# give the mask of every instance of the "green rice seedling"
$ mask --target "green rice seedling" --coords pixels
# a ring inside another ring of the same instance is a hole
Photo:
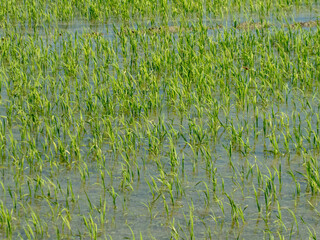
[[[60,216],[62,220],[62,232],[64,232],[64,227],[66,226],[71,233],[72,235],[72,230],[70,225],[70,221],[71,219],[69,211],[67,209],[63,209],[62,212],[58,214],[60,215]],[[63,213],[65,210],[66,214],[65,216],[61,214]]]
[[[227,146],[223,145],[223,146],[227,153],[228,153],[229,161],[231,161],[232,155],[233,154],[232,147],[232,143],[230,140],[229,146]]]
[[[152,221],[154,217],[152,211],[154,207],[153,202],[148,202],[147,204],[145,203],[141,203],[147,208],[150,215],[150,221]]]
[[[97,239],[98,235],[98,230],[97,225],[94,221],[91,215],[87,218],[84,216],[82,216],[82,221],[83,219],[84,224],[87,229],[89,233],[90,239]]]
[[[101,182],[102,187],[104,190],[105,192],[107,188],[106,185],[105,171],[101,170],[100,171],[100,175],[102,183]]]
[[[299,196],[301,191],[301,187],[300,183],[296,180],[296,177],[292,171],[293,170],[287,172],[292,178],[295,183],[296,189],[295,195],[298,196]]]
[[[175,217],[174,219],[173,217],[172,222],[170,222],[171,236],[172,239],[179,239],[179,234],[176,228],[175,227]]]
[[[320,213],[313,204],[309,201],[308,202],[308,203],[316,213],[319,217],[320,215]]]
[[[311,156],[309,160],[308,156],[304,156],[305,164],[304,162],[306,173],[307,174],[302,174],[305,178],[307,182],[308,186],[308,187],[311,191],[312,194],[316,194],[319,190],[320,183],[319,176],[319,168],[317,162],[318,161],[313,158]]]
[[[271,186],[269,185],[267,185],[265,190],[264,191],[265,208],[265,216],[264,220],[267,225],[269,219],[271,215],[272,204],[274,202],[272,201],[275,196],[274,195],[272,191],[271,193]]]
[[[44,228],[42,224],[41,220],[37,214],[33,211],[32,210],[31,208],[30,211],[31,209],[31,214],[32,220],[29,221],[33,224],[34,232],[35,234],[40,237],[44,237],[45,231],[44,233]],[[44,224],[46,225],[45,222]]]
[[[316,235],[316,231],[312,226],[312,228],[311,230],[308,226],[307,228],[309,233],[309,239],[317,239]]]
[[[256,163],[256,169],[257,175],[257,179],[259,187],[262,187],[264,185],[264,181],[262,175],[262,173],[261,173],[259,165]]]
[[[14,212],[18,211],[17,210],[18,196],[16,192],[12,192],[14,193],[12,194],[9,187],[8,190],[12,200],[13,208]]]
[[[214,194],[213,195],[214,200],[216,197],[217,181],[217,175],[216,177],[217,168],[214,168],[212,171],[212,175],[211,179],[212,185],[212,189]]]
[[[242,222],[245,223],[244,216],[243,212],[246,208],[246,206],[243,211],[239,206],[236,206],[236,205],[233,199],[226,193],[225,194],[229,201],[231,208],[231,214],[232,220],[232,224],[237,224],[235,225],[239,226],[239,218],[241,218]]]
[[[203,182],[199,182],[194,186],[200,185],[198,184],[203,183],[206,189],[206,190],[203,191],[203,192],[205,195],[205,203],[206,207],[209,207],[210,203],[210,194],[209,189],[206,183],[202,181]]]
[[[259,202],[259,197],[257,192],[253,184],[253,188],[255,196],[256,203],[258,210],[259,213],[261,213],[261,206]]]
[[[175,199],[173,195],[173,189],[172,185],[173,187],[173,182],[166,182],[166,184],[168,188],[170,196],[171,202],[174,207],[175,204]]]
[[[283,227],[285,230],[286,232],[287,229],[282,219],[282,216],[280,204],[278,200],[277,199],[277,204],[278,216],[277,214],[278,221],[281,227]]]
[[[9,211],[4,205],[2,201],[0,203],[0,217],[1,229],[5,230],[6,238],[11,238],[12,236],[13,231],[14,227],[13,222],[14,219],[12,215],[13,215],[13,210],[9,212]]]
[[[181,168],[182,176],[186,175],[185,174],[185,157],[183,153],[181,161],[181,167],[182,169]]]
[[[282,184],[282,175],[281,160],[279,163],[279,170],[275,167],[273,168],[275,172],[274,175],[277,174],[279,183],[279,194],[281,194]]]
[[[88,196],[86,192],[85,193],[86,197],[89,204],[90,210],[92,211],[93,210],[93,206],[91,202],[89,197]]]
[[[87,178],[90,176],[89,173],[87,165],[85,162],[82,162],[83,166],[83,168],[80,164],[79,166],[79,170],[81,177],[82,182],[85,183]]]
[[[178,165],[178,158],[177,153],[175,147],[175,145],[172,138],[169,138],[170,150],[170,160],[171,170],[172,172],[176,172],[176,165]]]
[[[218,204],[220,209],[221,209],[223,216],[225,216],[224,206],[222,201],[218,199],[217,198],[217,202]]]
[[[149,187],[150,191],[150,193],[152,194],[152,198],[154,201],[155,197],[155,193],[151,184],[148,179],[145,179],[145,181]]]
[[[107,200],[105,199],[102,200],[100,197],[100,204],[98,209],[97,210],[100,215],[100,226],[102,230],[104,229],[106,224],[107,224],[108,220],[107,219]]]
[[[133,231],[131,227],[128,225],[127,225],[130,230],[130,231],[132,235],[132,239],[135,240],[135,236]]]
[[[174,183],[176,191],[176,195],[177,197],[181,197],[185,196],[185,192],[186,192],[184,187],[183,184],[183,179],[182,181],[179,175],[175,175],[177,176],[174,176]]]
[[[169,217],[169,209],[168,205],[166,201],[165,195],[163,194],[161,194],[163,202],[165,212],[167,217]]]
[[[3,192],[2,197],[2,201],[6,201],[6,189],[3,182],[4,181],[0,181],[1,186],[3,191],[1,192]]]
[[[131,167],[129,163],[127,162],[126,164],[122,164],[122,178],[120,183],[120,187],[121,191],[129,190],[133,191],[134,190],[131,183],[132,183],[133,180],[132,179],[133,177],[131,173]]]
[[[113,187],[113,186],[110,187],[112,188],[108,190],[109,195],[113,198],[112,199],[114,209],[116,209],[116,200],[119,195],[116,193]]]
[[[28,239],[34,239],[35,235],[33,231],[31,226],[27,223],[27,226],[24,227],[24,232]]]
[[[194,214],[194,209],[193,202],[191,202],[191,207],[189,204],[189,219],[187,222],[186,218],[188,217],[184,216],[187,224],[187,228],[189,233],[189,237],[190,239],[194,239],[195,235],[194,237],[194,217],[193,212]]]
[[[270,151],[272,152],[276,155],[279,154],[280,150],[279,149],[277,137],[275,136],[274,131],[271,137],[270,136],[270,141],[272,145],[273,149]]]
[[[296,216],[293,211],[287,208],[287,209],[290,213],[294,219],[294,222],[296,226],[297,230],[297,234],[299,235],[299,228]],[[291,231],[290,234],[290,238],[293,230],[293,223],[292,225]]]

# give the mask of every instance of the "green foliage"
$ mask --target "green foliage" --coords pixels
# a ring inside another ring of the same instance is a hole
[[[61,239],[72,238],[95,239],[134,239],[137,235],[142,239],[172,239],[263,238],[316,238],[319,213],[317,202],[320,187],[319,164],[320,139],[319,96],[319,21],[316,17],[318,6],[316,1],[205,1],[165,1],[161,0],[103,1],[76,0],[36,1],[0,0],[0,239]],[[313,17],[304,22],[294,21],[289,14],[300,16],[307,9]]]

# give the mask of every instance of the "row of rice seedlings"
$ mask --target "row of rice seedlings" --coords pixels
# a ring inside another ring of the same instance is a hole
[[[293,5],[297,8],[301,7],[310,8],[318,1],[286,1],[282,0],[277,2],[271,1],[260,1],[250,2],[241,0],[228,2],[220,1],[213,2],[205,0],[196,2],[188,0],[182,2],[172,1],[157,1],[151,0],[127,2],[107,1],[94,2],[86,0],[78,1],[67,1],[63,0],[47,1],[43,1],[29,0],[24,2],[14,1],[7,1],[1,0],[2,11],[0,13],[0,20],[6,24],[26,23],[32,26],[39,26],[58,21],[70,21],[74,19],[83,19],[102,22],[107,21],[110,17],[128,20],[133,17],[140,19],[153,16],[167,21],[172,17],[176,17],[180,15],[195,15],[201,17],[204,15],[211,16],[218,16],[223,17],[231,13],[238,12],[243,14],[252,13],[263,15],[270,13],[279,13],[279,9],[290,11]],[[25,27],[25,24],[21,24],[21,27]]]

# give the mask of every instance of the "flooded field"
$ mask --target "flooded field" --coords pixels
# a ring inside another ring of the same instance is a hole
[[[306,1],[166,1],[74,1],[0,0],[0,36],[0,239],[314,239],[320,235],[320,165],[320,94],[320,23],[318,2]]]

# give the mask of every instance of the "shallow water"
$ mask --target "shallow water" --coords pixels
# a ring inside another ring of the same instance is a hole
[[[193,231],[195,239],[226,239],[270,238],[280,232],[283,236],[304,239],[309,233],[308,227],[319,235],[317,195],[311,195],[304,177],[300,174],[305,172],[303,153],[299,152],[292,141],[289,145],[290,152],[286,152],[282,143],[278,155],[271,154],[272,146],[262,133],[256,139],[251,128],[247,137],[251,150],[232,148],[232,157],[227,151],[233,139],[229,129],[221,129],[216,133],[220,136],[215,145],[211,139],[206,145],[208,151],[201,154],[201,147],[195,151],[185,142],[195,136],[194,124],[202,123],[207,132],[211,118],[206,111],[202,118],[196,107],[190,106],[182,120],[173,108],[166,105],[152,113],[144,113],[145,120],[137,118],[130,126],[130,119],[134,113],[121,114],[122,103],[115,103],[114,118],[95,112],[101,120],[110,120],[115,135],[115,147],[105,139],[100,144],[99,133],[107,129],[99,120],[95,131],[94,120],[90,116],[90,110],[84,110],[86,121],[80,140],[81,161],[70,155],[71,138],[62,130],[65,110],[53,101],[49,119],[38,109],[27,108],[25,103],[21,104],[7,92],[13,87],[2,84],[0,114],[7,127],[1,134],[7,137],[6,154],[2,159],[1,182],[5,190],[0,192],[0,197],[6,208],[13,213],[15,228],[13,238],[27,238],[27,223],[31,224],[38,238],[48,239],[52,238],[85,239],[90,238],[90,229],[86,229],[83,218],[90,218],[97,226],[97,238],[132,239],[130,227],[137,238],[141,233],[144,239],[169,239],[177,231],[181,239],[190,239]],[[87,73],[92,76],[95,69],[103,76],[103,69],[113,78],[123,82],[124,93],[116,92],[109,79],[100,80],[106,85],[105,92],[112,99],[118,94],[129,95],[134,104],[134,94],[130,95],[130,90],[143,88],[137,83],[133,88],[122,70],[128,70],[128,63],[133,57],[124,58],[120,47],[122,42],[116,35],[123,23],[110,21],[104,25],[75,20],[70,23],[60,23],[48,29],[22,30],[20,34],[36,38],[35,44],[42,53],[44,48],[39,46],[41,39],[52,55],[50,61],[54,64],[54,55],[66,54],[64,47],[74,47],[79,40],[83,45],[89,42],[92,51],[97,52],[99,42],[95,39],[104,38],[103,43],[111,45],[117,57],[105,67],[108,53],[103,52],[96,63],[90,61],[87,65],[81,57],[78,63],[86,67],[73,79],[61,63],[57,68],[56,91],[42,78],[43,88],[39,87],[40,98],[57,99],[59,103],[69,96],[71,107],[78,108],[74,86],[86,88],[84,99],[88,100],[89,92],[94,92],[103,87],[88,77],[88,83],[82,80]],[[266,116],[276,115],[279,120],[282,112],[292,118],[292,112],[301,113],[301,129],[308,127],[305,121],[309,112],[312,116],[311,126],[315,128],[320,99],[304,94],[310,104],[310,112],[300,102],[299,91],[292,91],[288,96],[289,105],[284,103],[268,105],[266,109],[260,106]],[[46,138],[49,133],[41,127],[23,140],[23,123],[15,116],[23,115],[22,110],[31,115],[40,111],[41,124],[46,121],[61,130],[55,139]],[[217,118],[222,122],[233,123],[234,128],[239,131],[250,121],[255,122],[253,108],[238,110],[236,100],[232,95],[227,120],[221,109]],[[227,36],[241,36],[243,31],[229,29],[234,23],[234,16],[219,21],[204,19],[207,25],[218,22],[224,29],[208,30],[208,37],[214,41]],[[152,154],[152,146],[147,129],[155,130],[163,127],[168,130],[159,148],[159,154]],[[52,140],[49,149],[54,149],[60,139],[68,148],[67,160],[61,160],[63,153],[56,154],[45,149],[43,142]],[[307,21],[316,19],[317,11],[293,12],[296,21]],[[232,220],[232,198],[245,217],[243,223],[239,214]],[[77,130],[81,122],[80,112],[76,112],[70,121],[74,124],[68,128]],[[10,82],[10,75],[3,70],[12,63],[1,62],[2,81]],[[291,169],[301,187],[301,196],[296,196],[296,187],[289,173]],[[169,85],[159,87],[159,95],[165,99],[171,90]],[[305,152],[318,159],[318,154],[304,141]],[[10,106],[14,106],[15,122],[8,124]],[[259,114],[257,131],[263,132],[264,116]],[[255,195],[252,185],[257,191],[262,213],[257,212]],[[173,204],[166,184],[173,182]],[[180,33],[172,33],[173,47],[180,38]],[[32,82],[35,70],[29,65],[28,75]],[[32,210],[40,219],[38,224],[33,224]],[[147,35],[147,39],[156,38],[161,45],[162,36]],[[79,108],[85,109],[90,106],[79,99]],[[143,62],[141,47],[137,62],[138,67]],[[317,28],[304,28],[296,31],[314,32]],[[145,73],[141,71],[129,73],[135,78]],[[174,142],[176,157],[171,148],[169,134]],[[114,203],[112,197],[112,186],[118,194]],[[100,148],[102,153],[99,159],[93,152]],[[281,207],[282,224],[279,220],[278,202]],[[277,194],[265,197],[274,187]],[[47,74],[54,79],[53,69],[48,69]],[[105,208],[106,216],[102,224],[100,218]],[[148,22],[141,21],[141,25],[146,28],[150,26]],[[295,213],[298,229],[291,213],[287,208]],[[171,160],[175,156],[178,164],[173,166]],[[69,218],[70,228],[62,223]],[[159,81],[167,81],[164,72]],[[210,197],[206,197],[206,184],[209,189]],[[101,33],[101,36],[87,36],[93,33]],[[293,120],[288,130],[293,133]],[[224,105],[221,98],[216,97],[219,104]],[[278,136],[280,144],[284,141],[283,136]],[[192,92],[197,96],[201,94],[192,88]],[[213,177],[217,180],[214,192]],[[44,226],[43,233],[36,226]],[[132,145],[126,139],[135,139]],[[149,44],[150,50],[158,48]],[[192,36],[193,32],[181,34]],[[148,203],[153,213],[148,212]],[[55,123],[53,115],[60,121]],[[3,238],[7,236],[5,232],[1,232]],[[180,24],[173,21],[168,25]],[[269,34],[278,33],[271,29]],[[0,36],[6,36],[4,29]],[[180,83],[181,88],[189,88]],[[168,203],[168,213],[164,206]],[[274,22],[276,26],[284,23]],[[153,187],[152,178],[157,185]],[[265,207],[269,203],[269,212]],[[117,68],[111,65],[116,62]],[[240,23],[244,20],[240,15]],[[131,26],[138,27],[133,22]],[[190,217],[194,216],[191,224]],[[15,148],[18,153],[14,155]]]

